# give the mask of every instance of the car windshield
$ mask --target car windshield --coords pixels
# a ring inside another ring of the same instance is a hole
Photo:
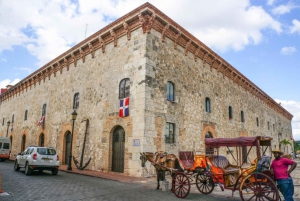
[[[55,155],[56,153],[56,151],[54,149],[50,148],[37,148],[37,152],[42,155]]]

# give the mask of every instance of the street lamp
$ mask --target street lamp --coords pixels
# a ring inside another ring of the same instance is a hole
[[[8,135],[8,130],[10,125],[10,121],[8,121],[7,124],[7,129],[6,138]]]
[[[71,138],[70,153],[69,157],[68,166],[67,170],[72,170],[71,164],[72,154],[72,143],[73,139],[74,127],[74,123],[76,119],[77,115],[76,111],[75,109],[72,113],[72,119],[73,123],[72,128]]]

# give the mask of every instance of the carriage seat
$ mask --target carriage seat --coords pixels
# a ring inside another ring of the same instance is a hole
[[[213,166],[220,168],[223,170],[224,174],[240,173],[239,172],[239,166],[230,164],[228,160],[225,156],[210,156],[209,158]]]
[[[194,165],[194,152],[192,151],[179,151],[179,159],[181,163],[185,170],[187,170],[191,169]]]

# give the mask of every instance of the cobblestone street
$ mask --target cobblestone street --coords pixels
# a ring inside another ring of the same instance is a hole
[[[123,179],[124,182],[114,181],[112,180],[120,180],[120,178],[113,178],[105,179],[95,177],[98,172],[92,171],[86,171],[81,173],[89,172],[89,176],[69,173],[61,170],[57,176],[53,176],[46,171],[42,173],[35,172],[33,176],[26,176],[23,169],[16,173],[13,169],[13,162],[9,161],[0,163],[0,170],[3,176],[2,181],[2,189],[10,195],[0,195],[0,201],[11,201],[18,200],[22,201],[33,200],[37,201],[38,200],[44,201],[49,200],[57,201],[58,200],[83,200],[124,201],[139,200],[148,201],[156,201],[195,200],[213,201],[218,200],[240,200],[239,193],[237,190],[234,194],[234,198],[228,198],[232,195],[230,190],[225,190],[223,193],[217,185],[211,195],[204,195],[199,192],[194,185],[192,186],[191,191],[187,198],[183,199],[179,199],[172,193],[168,191],[155,190],[156,185],[156,181],[154,177],[129,181],[131,179]],[[300,201],[300,161],[297,159],[298,167],[293,173],[292,172],[295,184],[295,200]],[[74,168],[73,172],[76,172]]]

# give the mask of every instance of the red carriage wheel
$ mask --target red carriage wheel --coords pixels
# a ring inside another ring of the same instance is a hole
[[[178,173],[176,174],[175,174],[172,180],[172,192],[179,198],[184,198],[189,194],[190,190],[190,182],[188,177],[183,173]]]
[[[211,176],[204,173],[198,173],[196,177],[196,185],[199,191],[203,194],[210,194],[213,190],[215,186],[215,185]]]
[[[267,201],[277,201],[279,197],[279,194],[276,186],[273,180],[268,176],[262,173],[257,172],[253,172],[244,178],[240,185],[239,191],[240,193],[241,200],[245,201],[258,200],[262,201],[266,200]]]

